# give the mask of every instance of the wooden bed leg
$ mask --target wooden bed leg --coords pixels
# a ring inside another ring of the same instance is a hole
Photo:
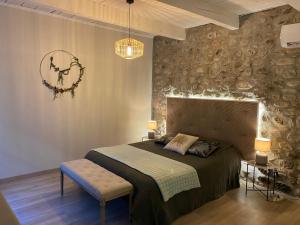
[[[61,190],[61,196],[65,195],[64,194],[64,174],[61,170],[61,177],[60,184],[61,188],[60,186]]]
[[[106,217],[106,202],[102,200],[100,202],[100,223],[101,225],[105,225],[106,223],[105,219],[106,221],[105,215]]]

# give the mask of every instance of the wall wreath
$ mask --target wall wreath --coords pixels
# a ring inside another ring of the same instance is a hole
[[[42,79],[42,83],[49,89],[53,92],[54,99],[56,99],[58,95],[61,95],[67,92],[71,93],[71,96],[74,97],[75,95],[75,90],[78,86],[82,79],[84,74],[85,68],[79,61],[79,59],[69,52],[64,50],[55,50],[45,54],[40,63],[40,75]]]

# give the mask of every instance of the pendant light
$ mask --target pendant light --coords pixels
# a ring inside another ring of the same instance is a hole
[[[128,22],[129,26],[129,34],[128,38],[122,39],[115,42],[115,53],[121,57],[127,59],[132,59],[137,58],[143,56],[144,48],[144,44],[141,42],[131,37],[131,4],[135,3],[134,2],[134,0],[127,0],[127,2],[129,6],[129,18]]]

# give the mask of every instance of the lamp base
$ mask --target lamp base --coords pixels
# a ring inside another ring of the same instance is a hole
[[[268,164],[268,156],[263,154],[257,153],[256,154],[256,164],[260,165],[265,166]]]
[[[151,131],[151,133],[149,130],[148,135],[148,139],[155,139],[155,132]]]

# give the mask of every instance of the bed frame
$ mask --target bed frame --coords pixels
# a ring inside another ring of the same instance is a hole
[[[173,98],[167,98],[167,133],[169,134],[184,133],[198,136],[205,139],[212,140],[221,140],[233,144],[241,153],[244,159],[248,160],[250,159],[254,159],[255,154],[254,143],[257,133],[258,113],[258,102],[254,101],[215,100],[209,99]]]

